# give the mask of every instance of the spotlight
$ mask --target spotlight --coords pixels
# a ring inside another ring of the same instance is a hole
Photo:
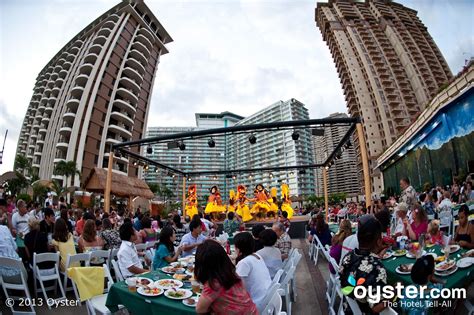
[[[176,176],[176,174],[172,174],[172,178],[175,178]]]
[[[212,138],[208,140],[208,145],[210,148],[214,148],[216,144],[214,140]]]
[[[273,178],[273,174],[271,172],[269,175],[270,178]]]
[[[299,134],[296,130],[292,133],[292,134],[291,136],[294,141],[297,141],[298,140],[300,135]]]
[[[252,175],[249,175],[249,179],[251,180],[253,178]]]
[[[149,168],[149,167],[146,163],[144,166],[144,170],[146,170],[146,172]]]
[[[252,134],[253,135],[250,135],[248,139],[250,143],[251,144],[255,144],[257,141],[256,137]]]
[[[189,181],[193,180],[189,177],[186,179]]]
[[[236,178],[235,174],[234,176],[233,174],[232,179],[235,180]]]
[[[325,166],[325,169],[328,170],[329,170],[330,166]]]
[[[217,180],[217,176],[213,176],[213,180]]]
[[[186,144],[185,146],[184,142],[180,142],[178,145],[178,146],[181,151],[184,151],[186,148]]]
[[[159,168],[156,168],[155,172],[158,173],[159,173]]]
[[[133,167],[134,165],[136,167],[138,164],[137,160],[136,162],[135,160],[133,163]]]
[[[147,152],[146,150],[147,154],[152,154],[153,152],[153,148],[150,146],[148,146],[147,148]]]

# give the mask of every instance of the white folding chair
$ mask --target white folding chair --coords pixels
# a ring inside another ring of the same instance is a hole
[[[334,301],[333,303],[329,305],[329,315],[344,315],[344,296],[341,290],[340,289],[340,285],[339,280],[336,284],[336,292],[338,299],[339,297],[339,302],[336,306],[335,299],[337,297],[334,297]]]
[[[102,259],[109,269],[110,271],[110,261],[109,261],[111,254],[111,250],[95,250],[89,252],[90,254],[90,259],[92,262],[94,258],[97,259]]]
[[[0,285],[3,289],[5,300],[11,299],[17,300],[27,298],[25,299],[31,300],[31,296],[29,291],[28,286],[27,280],[28,276],[27,272],[23,264],[21,259],[16,259],[4,257],[0,257],[0,266],[19,271],[18,272],[17,276],[5,276],[2,274],[0,274]],[[24,292],[25,296],[10,296],[7,290],[12,290]],[[10,308],[13,314],[30,313],[30,312],[25,312],[15,311],[13,304]],[[35,313],[33,303],[30,304],[31,313]]]
[[[452,214],[451,209],[447,208],[442,208],[438,216],[439,216],[440,224],[440,229],[447,228],[448,230],[448,234],[451,234],[451,231],[453,222],[453,218]]]
[[[280,295],[278,293],[278,289],[280,288],[280,284],[278,283],[272,283],[268,289],[264,298],[262,301],[261,306],[264,309],[259,309],[259,314],[272,314],[274,313],[270,312],[267,310],[270,304],[274,294]]]
[[[398,313],[389,306],[387,306],[384,310],[379,313],[381,315],[397,315]]]
[[[326,283],[326,299],[328,300],[329,308],[329,309],[333,309],[334,307],[335,300],[337,291],[339,286],[339,281],[340,281],[338,272],[339,268],[338,264],[337,263],[334,258],[329,256],[329,260],[328,260],[335,272],[334,274],[330,272],[329,273],[329,277],[327,282]]]
[[[115,260],[117,259],[117,255],[119,250],[119,248],[113,248],[115,249],[111,249],[110,254],[109,260],[111,260],[109,261]]]
[[[74,286],[69,289],[68,288],[68,280],[70,279],[67,275],[67,269],[71,267],[74,263],[84,264],[84,266],[89,266],[90,264],[90,260],[91,254],[89,253],[79,253],[81,254],[76,254],[72,255],[68,254],[65,265],[65,271],[61,272],[64,278],[63,281],[63,285],[65,292],[69,291],[74,290]],[[77,292],[75,292],[76,298],[78,298]]]
[[[276,291],[271,294],[269,301],[267,305],[264,309],[260,314],[265,315],[286,315],[287,313],[281,311],[282,307],[282,299],[279,293],[275,290]]]
[[[354,315],[362,315],[362,313],[358,304],[355,300],[347,296],[345,296],[345,298],[353,314]]]
[[[314,260],[314,264],[317,265],[318,259],[318,258],[320,251],[324,251],[325,249],[324,247],[317,236],[315,235],[314,234],[314,238],[316,241],[316,252]]]
[[[283,269],[279,269],[275,275],[274,276],[272,280],[272,285],[276,283],[279,283],[280,279],[284,272]]]
[[[34,253],[33,260],[33,271],[35,287],[36,292],[36,283],[39,282],[40,286],[44,296],[45,300],[49,300],[48,299],[47,291],[54,290],[57,294],[57,286],[59,286],[61,293],[61,297],[55,300],[62,300],[66,299],[66,296],[62,286],[61,281],[59,269],[59,253],[42,253],[40,254]],[[38,264],[43,262],[54,262],[54,267],[49,269],[40,269]],[[45,287],[43,283],[47,281],[54,281],[54,285],[49,287]],[[47,303],[48,308],[51,309],[50,303]]]
[[[124,278],[121,272],[117,261],[115,260],[111,260],[111,262],[114,272],[115,276],[117,281],[123,281],[124,279]]]
[[[146,252],[149,257],[149,258],[153,259],[153,258],[155,254],[155,246],[157,242],[158,241],[149,241],[147,242],[146,243]]]
[[[286,313],[289,315],[291,315],[291,308],[292,304],[290,295],[291,287],[291,280],[294,276],[296,267],[293,264],[280,282],[280,288],[278,291],[280,295],[285,297]]]
[[[108,268],[105,263],[102,267],[104,270],[104,278],[107,284],[104,288],[104,292],[102,294],[98,295],[86,300],[86,304],[87,310],[89,315],[96,315],[97,313],[106,315],[113,314],[109,310],[105,304],[106,302],[108,293],[113,284],[114,283]],[[119,310],[124,308],[123,305],[119,305]],[[73,281],[73,286],[76,286]],[[96,267],[99,268],[101,267]]]

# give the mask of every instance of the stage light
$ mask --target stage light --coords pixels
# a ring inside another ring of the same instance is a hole
[[[149,167],[146,163],[144,166],[144,170],[148,171]]]
[[[296,130],[292,133],[292,134],[291,136],[294,141],[297,141],[298,140],[300,135],[299,134]]]
[[[148,146],[146,151],[148,155],[149,154],[152,154],[153,152],[153,148],[150,146]]]
[[[176,174],[172,174],[172,178],[175,178],[176,176]]]
[[[156,168],[155,171],[157,174],[159,172],[159,168]]]
[[[135,160],[133,163],[133,167],[134,165],[136,167],[138,164],[137,160],[136,162]]]
[[[213,180],[217,180],[217,176],[215,176],[214,175]]]
[[[328,170],[329,170],[330,167],[329,166],[325,166],[325,169]]]
[[[214,148],[216,145],[215,141],[211,138],[211,139],[208,140],[208,145],[210,148]]]
[[[236,178],[235,174],[234,176],[233,174],[232,179],[235,180]]]
[[[273,174],[271,172],[269,175],[270,178],[273,178]]]
[[[184,151],[186,148],[186,144],[185,146],[184,142],[180,142],[178,145],[178,146],[181,151]]]
[[[256,137],[252,134],[253,135],[250,135],[248,139],[250,143],[251,144],[255,144],[257,141]]]
[[[249,175],[249,180],[252,180],[253,176],[252,178],[252,175]]]
[[[186,179],[189,181],[193,180],[189,177]]]

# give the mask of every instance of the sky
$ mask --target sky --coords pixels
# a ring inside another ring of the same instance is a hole
[[[295,98],[306,105],[312,118],[321,118],[335,112],[346,112],[343,93],[331,55],[314,20],[316,1],[298,0],[186,0],[144,0],[175,41],[167,45],[170,52],[161,58],[151,100],[148,126],[195,126],[195,112],[215,112],[230,111],[243,116],[249,115],[280,100]],[[97,17],[116,4],[120,0],[0,0],[0,147],[7,128],[8,135],[0,168],[0,174],[12,169],[20,130],[38,73],[67,42]],[[474,55],[474,2],[467,0],[400,0],[403,5],[415,9],[442,52],[454,74],[461,70],[466,59]]]

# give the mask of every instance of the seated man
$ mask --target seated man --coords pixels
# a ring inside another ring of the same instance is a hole
[[[341,287],[350,286],[349,277],[353,277],[357,281],[362,278],[366,279],[361,285],[372,290],[372,294],[363,299],[356,299],[356,300],[363,314],[379,313],[385,308],[383,301],[379,301],[373,304],[367,297],[374,296],[378,286],[382,292],[383,286],[387,285],[387,273],[380,259],[376,254],[383,248],[382,233],[382,228],[380,222],[371,214],[369,218],[364,218],[364,222],[361,223],[357,233],[359,248],[356,248],[342,259],[340,267]],[[354,292],[349,293],[349,297],[354,298]]]
[[[281,253],[281,257],[283,261],[287,259],[292,246],[291,242],[291,238],[289,236],[286,232],[285,226],[281,223],[279,222],[275,222],[272,227],[273,231],[277,234],[278,238],[277,243],[276,241],[275,247],[279,249]]]
[[[223,224],[223,228],[224,232],[225,232],[231,236],[236,232],[239,231],[240,225],[241,227],[241,222],[239,222],[238,217],[235,217],[235,213],[233,212],[228,212],[227,214],[227,218],[224,222]]]
[[[125,222],[120,228],[120,237],[122,241],[121,245],[117,254],[118,260],[118,264],[121,272],[124,278],[130,277],[136,274],[140,274],[149,271],[143,268],[143,265],[141,261],[135,248],[134,243],[137,239],[135,231],[131,222]]]
[[[182,238],[180,245],[182,249],[182,256],[184,257],[194,255],[196,251],[197,246],[199,246],[207,238],[201,234],[202,230],[200,222],[196,220],[192,220],[189,225],[190,232],[184,235]]]

